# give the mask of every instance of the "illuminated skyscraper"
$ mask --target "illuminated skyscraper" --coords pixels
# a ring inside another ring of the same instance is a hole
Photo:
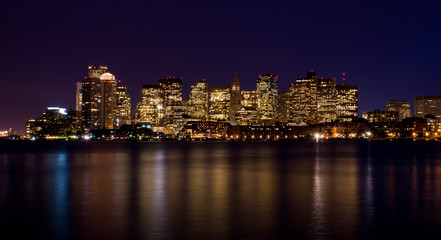
[[[114,128],[118,128],[122,125],[130,125],[131,123],[131,100],[128,94],[127,89],[128,88],[124,87],[121,86],[116,88],[116,102],[115,111],[114,118],[115,116],[114,124]]]
[[[114,125],[114,109],[116,101],[116,83],[115,76],[107,72],[107,67],[103,66],[96,67],[92,66],[89,66],[89,75],[82,83],[81,93],[82,101],[81,99],[82,120],[83,130],[87,132],[94,129],[100,129],[104,128],[109,129],[113,129]]]
[[[336,100],[337,94],[336,87],[336,83],[334,78],[328,78],[326,79],[322,78],[318,79],[317,77],[317,122],[319,123],[330,122],[336,120],[337,116],[336,111]]]
[[[165,121],[167,129],[166,128],[167,133],[172,134],[180,133],[179,132],[185,123],[183,117],[185,111],[185,107],[182,100],[182,78],[168,77],[170,78],[160,79],[158,81],[158,85],[162,88],[164,96],[165,112]]]
[[[290,124],[300,126],[309,124],[313,124],[317,122],[317,77],[315,72],[311,71],[312,72],[307,72],[307,76],[304,78],[298,78],[295,84],[291,84],[290,88],[291,100],[288,107],[289,109],[289,120]]]
[[[401,121],[406,118],[410,118],[411,116],[411,103],[407,101],[393,100],[391,100],[386,103],[386,111],[394,111],[398,112],[399,116],[398,117],[399,121]]]
[[[230,112],[229,110],[230,118],[229,116],[231,125],[236,125],[235,116],[236,112],[242,107],[241,103],[242,95],[241,97],[240,87],[240,83],[238,79],[237,73],[235,73],[233,79],[231,86],[231,95]]]
[[[114,125],[114,120],[116,101],[116,88],[117,82],[115,78],[115,76],[108,72],[101,75],[100,79],[102,83],[103,91],[102,100],[103,106],[102,117],[104,124],[104,128],[109,129],[113,129]]]
[[[342,84],[336,86],[337,94],[336,109],[337,117],[340,121],[347,122],[351,122],[353,118],[358,118],[358,88],[354,85],[350,85]]]
[[[225,121],[229,121],[230,113],[229,115],[231,100],[231,91],[230,86],[212,86],[211,88],[210,86],[209,105],[209,119],[212,120]]]
[[[278,84],[278,77],[271,74],[265,74],[260,76],[257,80],[257,89],[258,111],[260,115],[260,120],[273,120],[277,118]]]
[[[138,104],[137,104],[135,121],[142,124],[144,123],[148,124],[157,125],[157,126],[161,125],[164,115],[165,110],[163,89],[158,85],[143,85],[141,92],[141,98]]]
[[[202,121],[204,121],[208,119],[208,90],[207,85],[205,79],[204,78],[194,86],[191,86],[191,91],[189,95],[188,105],[187,110],[188,115],[193,119],[198,119]]]
[[[432,115],[436,117],[437,118],[441,118],[441,96],[437,95],[439,96],[418,96],[414,97],[414,113],[415,117],[424,117],[427,115]]]

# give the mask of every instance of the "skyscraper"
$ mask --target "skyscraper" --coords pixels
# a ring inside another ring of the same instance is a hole
[[[210,89],[209,102],[209,119],[212,120],[225,121],[229,121],[230,113],[229,115],[231,100],[231,91],[230,86],[213,86],[208,89]]]
[[[191,91],[189,95],[188,105],[187,110],[188,115],[193,119],[197,119],[203,121],[207,120],[208,118],[208,90],[207,85],[205,79],[204,78],[194,86],[191,86]]]
[[[158,81],[158,85],[162,88],[164,96],[165,112],[166,133],[170,134],[175,134],[179,132],[185,123],[183,117],[185,111],[185,107],[182,100],[182,78],[168,77],[170,78],[160,79]]]
[[[229,116],[231,125],[236,125],[235,115],[240,108],[241,110],[241,102],[242,96],[240,90],[240,83],[238,79],[237,73],[234,73],[233,82],[232,80],[231,89],[231,95],[230,112],[229,110],[230,118]]]
[[[116,101],[116,88],[117,82],[114,75],[108,72],[101,75],[100,79],[102,83],[102,105],[103,103],[102,117],[104,124],[104,128],[109,129],[113,129],[114,125],[114,120]]]
[[[291,96],[291,100],[288,107],[289,109],[289,124],[300,126],[309,124],[313,124],[317,122],[317,95],[318,91],[317,76],[315,72],[311,71],[312,72],[307,72],[306,78],[298,78],[295,84],[291,84],[290,89]]]
[[[257,82],[257,87],[258,107],[258,111],[260,115],[260,120],[273,120],[277,118],[277,112],[278,90],[278,77],[271,74],[265,74],[258,77]]]
[[[335,78],[326,78],[328,79],[321,78],[317,78],[317,122],[320,123],[335,121],[337,117],[336,112],[336,95],[337,95]]]
[[[115,116],[114,124],[114,128],[118,128],[122,125],[130,125],[131,123],[131,100],[128,94],[127,89],[126,87],[121,86],[116,88],[116,102],[115,111],[114,118]]]
[[[115,76],[107,72],[107,67],[105,66],[93,67],[95,66],[89,66],[89,73],[87,78],[81,83],[81,105],[83,131],[88,132],[91,130],[104,128],[109,129],[113,129],[114,123],[114,109],[116,101],[116,83]]]
[[[415,117],[424,117],[427,115],[432,115],[436,117],[437,118],[441,118],[441,96],[437,95],[439,96],[418,96],[414,97],[414,113]]]
[[[412,117],[411,116],[411,103],[407,101],[393,100],[391,100],[386,103],[386,111],[394,111],[398,112],[398,120],[401,121],[406,118]]]
[[[141,124],[145,123],[160,126],[164,117],[165,109],[163,89],[158,85],[143,85],[141,92],[141,98],[136,108],[136,115],[135,120],[137,124],[141,123]]]
[[[350,85],[342,84],[336,86],[337,94],[336,109],[337,117],[340,121],[347,122],[351,122],[353,118],[358,118],[358,89],[356,85]]]

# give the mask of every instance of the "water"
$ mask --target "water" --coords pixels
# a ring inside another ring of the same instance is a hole
[[[0,142],[0,239],[356,239],[401,238],[440,239],[441,232],[441,142],[406,142],[294,142],[286,143],[256,142],[252,143],[196,142],[175,143],[171,142],[142,143],[130,142],[75,143],[54,142],[42,143]]]

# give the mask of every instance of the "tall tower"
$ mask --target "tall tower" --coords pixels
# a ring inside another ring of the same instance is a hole
[[[165,108],[164,107],[164,98],[163,89],[158,85],[143,85],[141,92],[141,98],[137,106],[136,111],[136,123],[145,123],[155,125],[161,125],[164,115]]]
[[[232,125],[236,125],[235,114],[240,110],[242,105],[241,104],[242,96],[240,90],[240,83],[238,79],[237,72],[235,72],[231,86],[231,93],[230,112],[229,110],[230,118],[230,122]]]
[[[192,119],[196,119],[204,121],[208,119],[208,90],[207,85],[205,79],[204,78],[194,86],[191,86],[191,91],[189,95],[188,105],[188,109],[187,110],[188,114]]]
[[[258,111],[260,115],[261,120],[273,120],[277,118],[278,93],[278,77],[271,74],[266,74],[258,76],[260,77],[257,80],[257,85],[258,107]]]
[[[184,123],[183,115],[185,111],[185,107],[182,100],[182,78],[171,77],[167,78],[158,80],[158,85],[163,89],[165,108],[165,116],[166,128],[167,126],[166,132],[170,134],[175,134],[179,132],[183,127]]]
[[[130,125],[131,123],[131,100],[128,94],[127,88],[122,86],[118,86],[116,90],[116,101],[114,118],[114,128],[118,128],[122,125]]]
[[[306,77],[297,79],[295,84],[291,84],[290,89],[291,95],[291,99],[289,107],[289,123],[293,125],[298,125],[298,126],[316,123],[317,121],[317,76],[315,72],[311,71],[307,73]]]
[[[116,81],[115,76],[107,72],[107,66],[101,66],[97,67],[93,66],[89,66],[88,77],[82,82],[81,95],[82,126],[84,131],[87,132],[94,129],[100,129],[104,128],[109,129],[113,129],[114,125],[114,112],[116,100]]]
[[[229,115],[231,100],[231,91],[230,86],[212,86],[208,89],[210,89],[209,102],[209,120],[225,121],[229,121],[230,113]]]

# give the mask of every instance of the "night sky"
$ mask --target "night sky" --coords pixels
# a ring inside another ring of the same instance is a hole
[[[183,78],[185,100],[191,85],[206,77],[208,85],[229,84],[237,71],[243,89],[255,89],[256,79],[259,74],[271,73],[279,76],[279,90],[288,90],[289,84],[313,68],[320,77],[336,77],[339,84],[343,71],[347,74],[346,83],[359,85],[359,112],[376,109],[384,109],[385,102],[391,99],[412,100],[415,95],[441,94],[441,0],[367,0],[236,1],[93,1],[35,1],[3,0],[0,4],[0,51],[0,130],[12,128],[24,134],[26,118],[39,118],[48,106],[75,108],[75,82],[84,80],[88,65],[107,65],[109,69],[129,89],[133,110],[138,102],[142,85],[155,83],[158,77],[174,76]]]

